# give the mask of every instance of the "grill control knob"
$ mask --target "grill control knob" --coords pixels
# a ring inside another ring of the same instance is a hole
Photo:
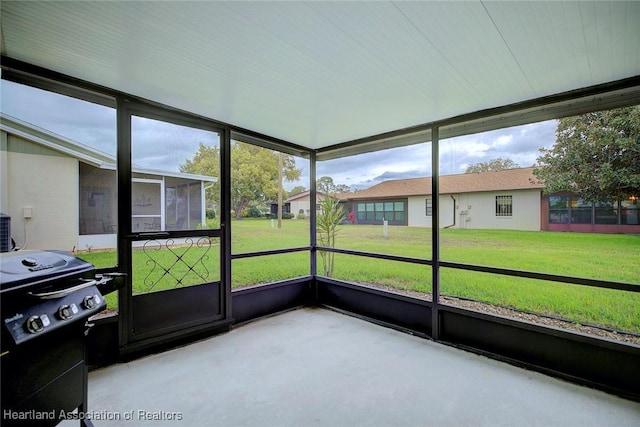
[[[24,266],[30,267],[34,267],[38,265],[38,260],[34,258],[29,257],[22,259],[22,261],[21,261]]]
[[[87,309],[92,309],[99,305],[101,301],[99,296],[97,295],[88,295],[90,296],[86,296],[83,300],[83,306]]]
[[[74,315],[78,313],[78,308],[75,304],[71,304],[69,305],[62,305],[58,310],[58,316],[63,320],[67,320],[72,319]]]
[[[34,334],[40,332],[50,325],[50,321],[47,315],[45,314],[39,316],[35,315],[28,318],[26,322],[26,327],[29,332]]]

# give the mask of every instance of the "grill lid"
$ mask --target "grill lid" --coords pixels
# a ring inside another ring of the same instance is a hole
[[[23,251],[0,253],[0,293],[21,289],[31,288],[55,283],[62,280],[81,277],[88,273],[93,273],[95,269],[93,265],[64,251]]]

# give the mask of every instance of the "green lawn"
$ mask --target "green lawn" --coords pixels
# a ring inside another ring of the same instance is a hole
[[[441,230],[441,260],[616,281],[635,284],[640,284],[640,236],[492,230],[449,230]],[[581,323],[595,324],[640,334],[640,293],[618,291],[443,268],[441,272],[441,294],[467,298],[527,311],[557,316]],[[429,266],[340,254],[336,254],[334,277],[350,281],[388,286],[403,291],[430,293],[431,271]],[[382,226],[345,225],[339,231],[336,247],[426,259],[431,258],[431,230],[424,228],[390,227],[387,237],[382,236]],[[271,227],[270,220],[245,220],[232,222],[232,250],[234,254],[264,250],[305,246],[309,245],[309,222],[302,220],[285,220],[281,230]],[[295,253],[234,260],[232,266],[232,284],[234,288],[285,279],[309,274],[309,253]],[[158,280],[158,270],[143,251],[135,250],[134,255],[134,292],[139,293],[176,286],[174,280]],[[208,259],[198,263],[196,270],[213,280],[219,278],[219,246],[216,240],[206,255]],[[92,252],[80,255],[98,266],[113,265],[114,252]],[[158,262],[171,263],[174,259],[163,250],[155,252]],[[204,250],[195,248],[189,254],[195,261]],[[199,278],[186,276],[185,283],[197,283]],[[110,305],[115,304],[115,295],[108,298]],[[184,268],[178,272],[186,273]]]

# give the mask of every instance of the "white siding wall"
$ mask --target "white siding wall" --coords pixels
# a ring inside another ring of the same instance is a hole
[[[458,227],[481,229],[501,229],[524,230],[540,230],[540,210],[541,196],[539,190],[520,190],[495,193],[476,193],[460,196],[459,201]],[[495,197],[512,195],[512,203],[513,215],[509,217],[505,216],[496,216]],[[468,215],[460,217],[460,211],[468,210]]]
[[[421,227],[432,227],[432,216],[426,216],[426,202],[427,196],[408,197],[408,226]],[[440,211],[440,228],[451,225],[453,222],[453,201],[447,194],[440,197],[439,213]]]
[[[420,197],[409,197],[407,205],[408,226],[419,227],[431,227],[431,218],[426,216],[425,207],[425,201],[426,197],[422,196]]]
[[[290,202],[290,207],[291,211],[295,216],[297,218],[300,209],[304,210],[305,217],[309,215],[310,215],[310,202],[308,197],[298,199]]]
[[[540,230],[540,210],[541,196],[539,190],[517,190],[517,191],[473,193],[454,195],[457,205],[455,209],[455,228],[492,229],[535,230]],[[408,203],[409,226],[424,227],[431,227],[431,218],[426,216],[426,196],[409,197]],[[450,195],[441,195],[440,200],[440,228],[446,227],[453,224],[453,200]],[[495,197],[512,195],[513,213],[512,217],[504,217],[496,216],[495,207]]]
[[[77,159],[57,155],[53,152],[49,155],[43,153],[42,149],[36,149],[34,153],[25,153],[26,142],[9,134],[8,141],[9,150],[2,153],[6,158],[6,172],[3,167],[1,188],[3,192],[3,208],[11,218],[12,235],[18,246],[23,247],[26,238],[27,249],[60,249],[70,251],[78,244],[79,207],[78,203],[79,185],[79,165]],[[28,219],[24,218],[24,207],[31,207],[32,217]],[[13,145],[18,145],[21,149],[13,150]]]

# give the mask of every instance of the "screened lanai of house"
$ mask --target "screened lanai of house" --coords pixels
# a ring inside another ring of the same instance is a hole
[[[131,248],[151,237],[122,224],[131,223],[136,145],[143,132],[134,125],[139,118],[210,133],[217,158],[215,200],[198,199],[216,206],[215,222],[202,221],[186,230],[161,230],[166,236],[184,239],[204,236],[215,271],[203,279],[207,284],[164,293],[134,290],[131,281],[117,294],[117,314],[103,336],[101,354],[129,355],[207,333],[226,331],[233,325],[303,306],[320,306],[347,312],[390,327],[637,398],[640,347],[497,315],[476,307],[452,306],[440,298],[442,274],[462,273],[535,283],[552,282],[559,286],[586,287],[638,297],[637,278],[582,277],[579,272],[525,269],[458,258],[442,259],[440,234],[438,190],[442,155],[451,139],[595,111],[637,105],[640,100],[640,1],[559,2],[395,2],[33,2],[5,1],[1,2],[2,80],[50,91],[109,108],[113,116],[118,176],[118,250],[104,271],[125,270],[130,276],[140,270]],[[318,240],[316,210],[312,211],[302,239],[279,247],[234,240],[232,219],[233,155],[231,141],[292,156],[305,163],[310,206],[316,205],[316,180],[324,163],[342,160],[347,171],[363,163],[357,156],[427,144],[423,162],[429,165],[432,201],[420,200],[420,213],[431,212],[429,237],[421,255],[370,252],[359,247],[331,247]],[[329,253],[345,259],[365,258],[391,272],[396,264],[417,266],[426,287],[421,297],[322,273],[321,258]],[[235,272],[260,269],[250,262],[275,257],[290,270],[303,267],[285,279],[257,281],[244,288],[234,289]],[[460,211],[465,211],[464,223],[478,207],[447,205],[460,226]],[[157,146],[155,152],[173,153],[177,146]],[[195,301],[203,305],[185,314]],[[206,215],[203,205],[193,208]]]

